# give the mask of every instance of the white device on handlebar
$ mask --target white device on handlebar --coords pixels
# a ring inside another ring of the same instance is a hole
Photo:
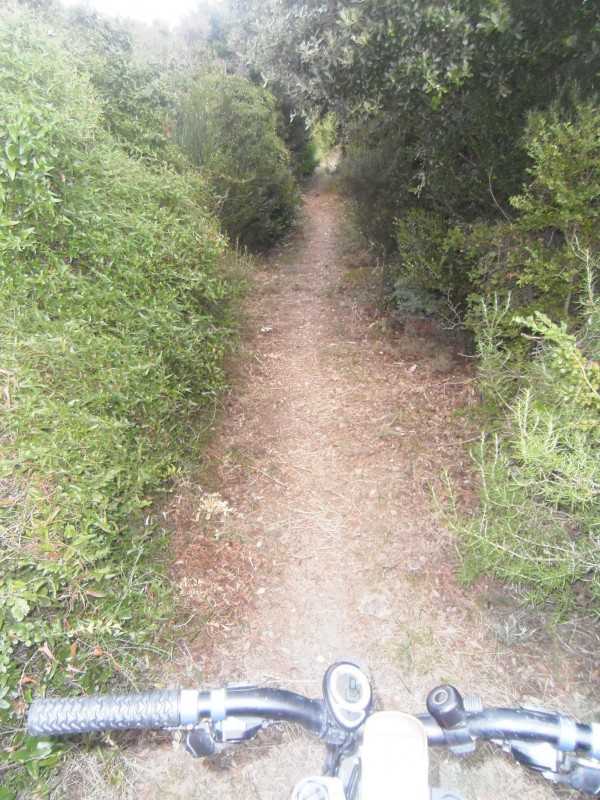
[[[365,722],[362,741],[356,763],[359,770],[360,800],[421,800],[430,800],[428,744],[427,735],[423,726],[415,717],[398,711],[381,711],[372,713]],[[312,776],[298,783],[292,794],[292,800],[346,800],[343,780],[339,777],[331,778]]]
[[[355,664],[351,662],[344,661],[335,663],[328,668],[323,679],[323,695],[329,711],[337,724],[344,730],[349,732],[357,730],[365,721],[372,703],[372,692],[370,682],[366,674]]]
[[[345,661],[333,664],[325,674],[323,682],[323,696],[328,709],[337,724],[348,732],[357,731],[363,724],[362,743],[356,763],[360,772],[360,800],[398,800],[398,787],[402,787],[402,800],[430,800],[428,773],[429,760],[427,735],[422,725],[416,718],[401,712],[377,712],[367,716],[371,708],[372,694],[370,682],[366,674],[354,663]],[[294,800],[303,800],[310,797],[326,800],[345,799],[343,781],[325,783],[325,779],[310,778],[308,784],[304,781],[297,787],[293,796]],[[316,786],[320,786],[321,794],[316,794]]]
[[[427,736],[422,724],[414,717],[399,711],[380,711],[370,716],[365,724],[361,754],[361,787],[360,800],[398,800],[401,791],[403,800],[430,800],[428,744]]]
[[[359,788],[358,800],[398,800],[401,791],[402,800],[430,800],[428,742],[426,731],[417,718],[399,711],[383,711],[371,713],[372,691],[368,677],[355,663],[344,661],[332,664],[324,675],[323,694],[327,709],[338,726],[350,734],[362,728],[361,740],[355,755],[349,753],[347,757],[351,762],[344,772],[349,773],[354,768]],[[294,789],[291,800],[346,800],[344,782],[351,783],[346,773],[346,781],[340,777],[311,777],[303,780]]]

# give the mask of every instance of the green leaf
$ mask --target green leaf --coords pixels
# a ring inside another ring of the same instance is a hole
[[[10,142],[5,145],[5,151],[9,160],[12,161],[17,161],[19,156],[19,149],[17,144],[13,142]]]
[[[11,610],[11,614],[14,619],[18,621],[22,621],[30,613],[31,607],[27,601],[22,598],[17,597],[11,600],[12,605]]]

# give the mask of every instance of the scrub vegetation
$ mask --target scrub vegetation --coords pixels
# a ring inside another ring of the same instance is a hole
[[[0,800],[10,800],[28,789],[44,795],[46,770],[59,760],[63,744],[25,737],[24,714],[32,696],[135,686],[150,654],[168,648],[173,612],[164,555],[168,542],[157,509],[171,483],[202,456],[202,432],[227,384],[222,360],[235,341],[236,300],[242,292],[238,252],[265,250],[282,238],[295,222],[300,197],[298,186],[334,142],[341,150],[339,177],[383,281],[383,303],[402,325],[430,316],[465,330],[476,362],[481,436],[473,455],[481,489],[481,504],[468,515],[451,475],[440,507],[462,543],[463,576],[468,582],[485,570],[513,582],[562,613],[576,606],[596,614],[600,608],[600,379],[598,275],[600,254],[600,115],[598,97],[600,22],[597,4],[584,0],[450,0],[433,4],[424,0],[238,0],[228,13],[194,13],[176,31],[107,19],[84,7],[66,10],[55,0],[6,0],[0,16]]]
[[[245,78],[223,74],[202,75],[187,97],[182,111],[181,140],[183,148],[194,164],[201,168],[215,199],[219,204],[219,212],[224,227],[231,239],[255,250],[264,249],[278,240],[289,227],[299,200],[297,186],[291,170],[290,155],[279,135],[275,98],[264,89],[252,85]]]

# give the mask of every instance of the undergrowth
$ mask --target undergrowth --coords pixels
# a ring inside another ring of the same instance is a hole
[[[268,92],[235,75],[200,73],[183,107],[179,135],[183,148],[192,161],[201,169],[215,199],[220,219],[232,242],[255,251],[269,247],[288,230],[295,217],[300,198],[291,168],[290,155],[278,133],[279,122],[274,99]]]
[[[420,284],[435,274],[434,267],[446,269],[446,257],[456,250],[470,267],[470,279],[475,290],[468,296],[465,323],[473,331],[477,345],[481,411],[484,435],[474,460],[481,483],[481,508],[471,517],[451,512],[448,519],[463,541],[464,574],[469,580],[485,570],[523,586],[536,601],[551,600],[560,613],[572,606],[600,614],[600,349],[600,315],[597,291],[599,270],[598,201],[600,194],[600,108],[592,102],[579,105],[569,119],[555,111],[531,114],[524,142],[532,159],[531,180],[510,203],[520,213],[515,219],[454,229],[433,252],[433,258],[406,261]],[[428,254],[424,246],[414,252]],[[406,237],[406,227],[397,229]]]
[[[150,510],[183,455],[194,450],[194,422],[225,387],[221,360],[231,334],[227,307],[233,289],[222,276],[224,245],[217,223],[202,204],[206,189],[191,169],[187,178],[155,161],[152,170],[126,152],[104,125],[105,116],[95,88],[70,59],[30,25],[16,22],[0,30],[0,375],[1,379],[0,534],[0,798],[6,800],[40,776],[39,792],[44,788],[43,770],[58,759],[62,744],[24,736],[24,712],[31,699],[48,691],[59,693],[93,692],[112,682],[135,681],[131,669],[160,644],[161,626],[170,618],[169,585],[159,566],[165,541]]]
[[[489,332],[480,345],[480,372],[486,377],[488,408],[503,403],[503,414],[497,419],[495,433],[489,425],[474,456],[481,483],[480,508],[470,519],[457,511],[455,502],[445,516],[463,542],[463,575],[468,582],[486,570],[523,587],[535,602],[550,600],[560,614],[577,603],[598,614],[600,607],[600,373],[598,354],[600,310],[594,291],[594,262],[588,257],[588,297],[583,301],[586,320],[575,336],[564,323],[558,325],[541,313],[515,320],[538,340],[538,351],[527,361],[521,362],[519,375],[512,373],[504,341],[493,322],[508,314],[509,306],[486,311]]]

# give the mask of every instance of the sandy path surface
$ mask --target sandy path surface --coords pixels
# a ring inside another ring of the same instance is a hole
[[[212,577],[205,567],[209,555],[225,565],[218,574],[222,605],[215,598],[210,641],[193,638],[200,619],[189,622],[188,656],[177,661],[181,685],[212,685],[240,679],[286,687],[317,696],[325,666],[339,657],[354,656],[371,669],[378,705],[421,712],[428,691],[439,682],[453,682],[466,693],[482,693],[490,702],[513,703],[522,698],[581,710],[599,678],[588,633],[550,630],[547,618],[516,610],[500,588],[488,581],[466,591],[457,582],[458,561],[452,540],[435,514],[431,488],[441,488],[441,471],[448,468],[467,493],[472,492],[464,443],[474,432],[456,412],[475,401],[468,363],[426,327],[402,334],[383,329],[370,310],[366,271],[343,236],[343,207],[323,175],[307,193],[302,231],[257,273],[247,307],[246,334],[236,385],[212,448],[212,487],[187,487],[172,504],[171,513],[179,528],[178,582],[187,598],[201,597]],[[76,777],[67,794],[74,797],[285,799],[298,779],[319,770],[324,748],[304,734],[287,728],[272,731],[215,764],[189,760],[180,746],[149,737],[114,771],[115,790],[107,787],[106,768],[93,767],[94,785],[80,795]],[[541,798],[554,796],[551,790],[489,751],[466,764],[436,759],[432,778],[474,800],[498,799],[498,782],[502,780],[502,798]]]

